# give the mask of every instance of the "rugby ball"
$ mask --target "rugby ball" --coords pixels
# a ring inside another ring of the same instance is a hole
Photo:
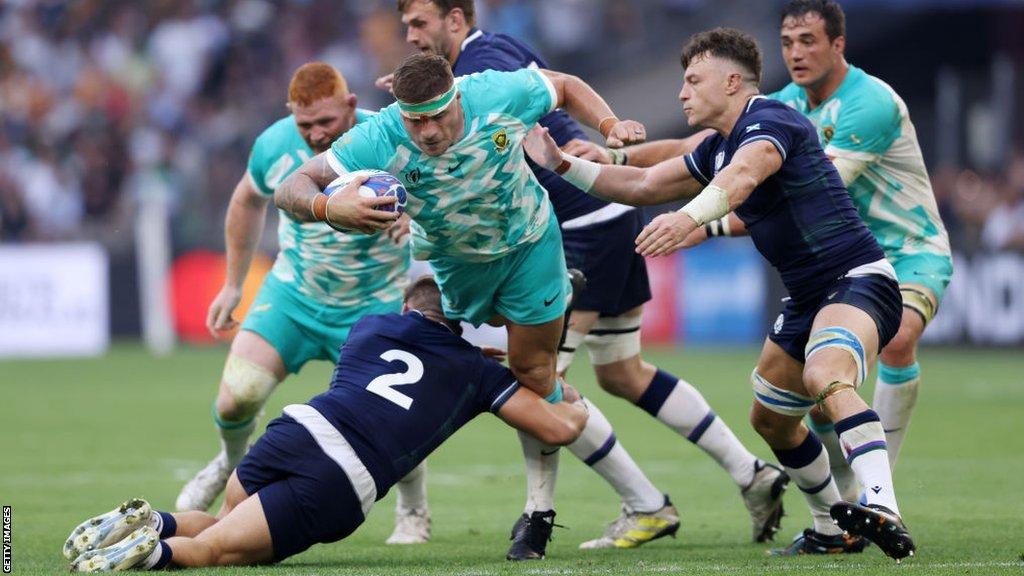
[[[393,204],[384,205],[378,208],[380,211],[404,213],[407,201],[407,192],[402,182],[389,173],[381,170],[374,170],[370,169],[350,172],[340,176],[333,181],[324,189],[323,193],[329,196],[341,190],[358,176],[368,176],[367,180],[359,187],[358,194],[363,197],[370,198],[388,196],[394,196],[398,200]]]

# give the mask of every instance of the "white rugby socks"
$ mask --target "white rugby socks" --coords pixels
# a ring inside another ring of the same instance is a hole
[[[821,442],[812,431],[808,431],[808,435],[800,445],[791,449],[773,449],[774,453],[793,481],[803,493],[811,510],[815,532],[826,535],[838,535],[843,531],[834,524],[830,515],[830,507],[839,501],[839,494],[830,471],[828,456]]]
[[[835,432],[839,437],[846,459],[865,489],[864,493],[868,504],[876,504],[884,506],[898,515],[899,511],[897,506],[886,447],[885,436],[878,415],[872,410],[868,410],[848,417],[835,423]]]
[[[601,411],[588,399],[584,399],[589,411],[588,421],[579,438],[567,447],[573,454],[603,477],[616,491],[624,503],[632,510],[643,512],[653,512],[663,507],[665,496],[651,482],[628,453],[618,441],[610,424]]]
[[[876,384],[872,407],[879,417],[885,434],[890,465],[894,468],[911,419],[912,413],[917,400],[920,378],[920,367],[917,362],[905,367],[892,367],[879,362],[878,378]]]
[[[428,510],[426,476],[427,464],[424,460],[396,484],[397,492],[397,499],[396,508],[400,511],[407,512],[413,510]]]
[[[637,401],[637,405],[704,450],[725,469],[740,488],[746,487],[752,481],[757,458],[745,448],[728,426],[715,414],[699,391],[687,382],[659,369],[641,398]]]
[[[554,504],[554,495],[560,451],[558,446],[551,446],[541,442],[529,434],[519,431],[518,434],[522,447],[526,465],[527,499],[524,511],[528,516],[535,511],[542,511],[553,510]]]

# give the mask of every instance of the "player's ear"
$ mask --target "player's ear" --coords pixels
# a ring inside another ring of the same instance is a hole
[[[845,36],[837,36],[832,42],[833,51],[842,56],[845,52]]]
[[[452,8],[449,12],[446,18],[450,32],[456,32],[465,27],[466,23],[465,15],[461,8]]]
[[[349,93],[345,98],[345,103],[347,107],[354,109],[357,105],[357,96],[353,93]]]

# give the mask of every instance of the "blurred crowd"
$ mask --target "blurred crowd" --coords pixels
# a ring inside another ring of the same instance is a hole
[[[325,60],[343,70],[362,107],[375,108],[389,103],[389,96],[373,88],[373,79],[392,70],[408,52],[393,0],[59,0],[7,0],[0,5],[0,242],[20,242],[89,239],[101,241],[114,255],[132,250],[134,215],[140,205],[159,204],[170,210],[175,247],[222,247],[222,219],[229,195],[243,170],[248,150],[257,133],[285,113],[285,90],[290,73],[307,60]],[[490,29],[510,33],[536,45],[559,67],[581,73],[602,62],[600,50],[626,50],[648,38],[630,0],[478,0],[480,24]],[[938,168],[934,180],[942,212],[958,249],[1024,249],[1024,153],[1019,153],[998,173],[979,173],[957,167]],[[662,0],[661,10],[679,10],[695,3],[688,0]]]

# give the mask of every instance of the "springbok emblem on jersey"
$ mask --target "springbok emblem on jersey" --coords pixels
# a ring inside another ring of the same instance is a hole
[[[831,125],[825,125],[822,131],[823,139],[824,140],[823,144],[827,145],[833,137],[835,133],[835,127]]]
[[[494,142],[497,152],[501,153],[505,152],[509,144],[507,135],[506,130],[502,128],[492,136],[492,141]]]

